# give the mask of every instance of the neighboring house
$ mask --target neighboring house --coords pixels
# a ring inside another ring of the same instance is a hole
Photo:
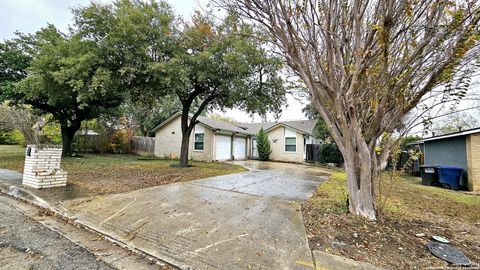
[[[468,186],[469,190],[480,191],[480,128],[477,128],[468,130],[426,138],[418,142],[424,155],[424,163],[427,165],[439,165],[454,166],[462,168],[465,170],[462,178],[462,185]]]
[[[211,161],[218,160],[236,160],[253,159],[258,158],[258,153],[256,149],[256,140],[255,136],[262,126],[267,133],[272,145],[272,152],[270,156],[270,160],[292,162],[304,162],[306,155],[306,144],[320,144],[319,140],[313,136],[313,132],[316,122],[315,120],[286,121],[271,123],[261,123],[235,124],[202,116],[197,117],[198,123],[195,127],[190,139],[190,158],[197,160]],[[180,154],[181,140],[181,130],[180,126],[181,120],[181,113],[176,113],[165,121],[152,130],[155,132],[155,155],[161,157],[169,157],[178,158]]]

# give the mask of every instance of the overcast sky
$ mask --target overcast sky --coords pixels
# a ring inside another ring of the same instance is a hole
[[[0,0],[0,40],[12,38],[16,30],[25,33],[33,33],[50,23],[54,25],[63,31],[68,30],[68,25],[72,23],[72,19],[71,8],[88,5],[91,0]],[[194,10],[199,8],[198,3],[205,3],[205,0],[169,0],[168,2],[174,7],[176,14],[189,18]],[[285,120],[305,119],[302,110],[304,102],[301,102],[289,95],[287,97],[289,106],[284,109],[280,119]],[[227,110],[229,111],[217,113],[236,119],[235,120],[243,122],[260,121],[258,115],[253,119],[246,114],[238,110]],[[108,2],[111,0],[97,0],[97,2]],[[269,115],[268,120],[273,120],[273,116]]]

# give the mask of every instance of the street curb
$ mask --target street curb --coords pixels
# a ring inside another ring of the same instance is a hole
[[[315,263],[315,270],[336,270],[347,269],[370,270],[384,270],[369,263],[356,261],[343,257],[323,252],[316,250],[312,251]]]
[[[52,213],[61,219],[70,221],[79,227],[84,229],[92,233],[103,236],[106,239],[121,247],[143,256],[147,259],[153,259],[178,269],[183,270],[194,270],[194,268],[180,264],[173,259],[169,258],[160,258],[158,257],[143,251],[120,240],[113,238],[107,234],[97,230],[90,226],[79,221],[74,217],[69,216],[65,211],[53,206],[49,203],[38,196],[27,190],[14,185],[10,185],[0,182],[0,192],[13,198],[45,210]]]
[[[71,221],[76,225],[92,233],[103,236],[106,239],[119,246],[141,255],[148,259],[154,259],[176,268],[183,270],[194,270],[194,268],[184,265],[172,258],[161,258],[144,251],[136,247],[114,238],[107,234],[87,224],[80,222],[75,217],[69,216],[66,212],[69,210],[60,208],[52,205],[30,191],[20,187],[0,182],[0,192],[16,199],[45,210],[51,212],[61,219]],[[358,269],[359,270],[383,270],[379,268],[369,263],[356,261],[343,257],[326,253],[316,250],[312,250],[311,252],[313,264],[312,267],[316,270]]]

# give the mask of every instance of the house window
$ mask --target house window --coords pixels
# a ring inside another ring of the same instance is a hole
[[[194,150],[204,150],[204,133],[196,133],[195,136],[194,146]]]
[[[285,140],[285,151],[288,152],[296,152],[296,137],[286,137]]]

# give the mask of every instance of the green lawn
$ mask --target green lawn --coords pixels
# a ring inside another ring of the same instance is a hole
[[[104,155],[92,154],[87,154],[83,157],[79,158],[70,157],[62,159],[62,168],[68,172],[68,183],[85,192],[92,194],[99,194],[116,193],[176,182],[193,180],[221,175],[242,172],[246,170],[243,167],[231,164],[212,162],[203,162],[191,161],[192,167],[186,168],[179,168],[171,167],[170,165],[179,162],[168,160],[143,160],[138,158],[141,156],[133,155],[108,154]],[[24,160],[24,148],[19,146],[10,146],[0,145],[0,168],[10,169],[22,172]]]
[[[402,176],[391,184],[389,174],[384,174],[381,183],[383,194],[387,193],[389,198],[384,208],[384,213],[377,222],[371,222],[353,216],[348,213],[346,182],[346,173],[338,172],[333,174],[327,181],[321,184],[315,194],[304,204],[302,208],[311,247],[317,249],[358,260],[368,261],[376,265],[391,269],[424,269],[432,267],[446,267],[446,263],[432,256],[425,246],[432,235],[440,235],[450,240],[453,245],[461,250],[475,263],[480,263],[480,196],[471,193],[454,191],[421,185],[421,178]],[[344,248],[332,248],[332,241],[341,241],[348,245]],[[424,233],[425,237],[415,237],[419,233]]]

